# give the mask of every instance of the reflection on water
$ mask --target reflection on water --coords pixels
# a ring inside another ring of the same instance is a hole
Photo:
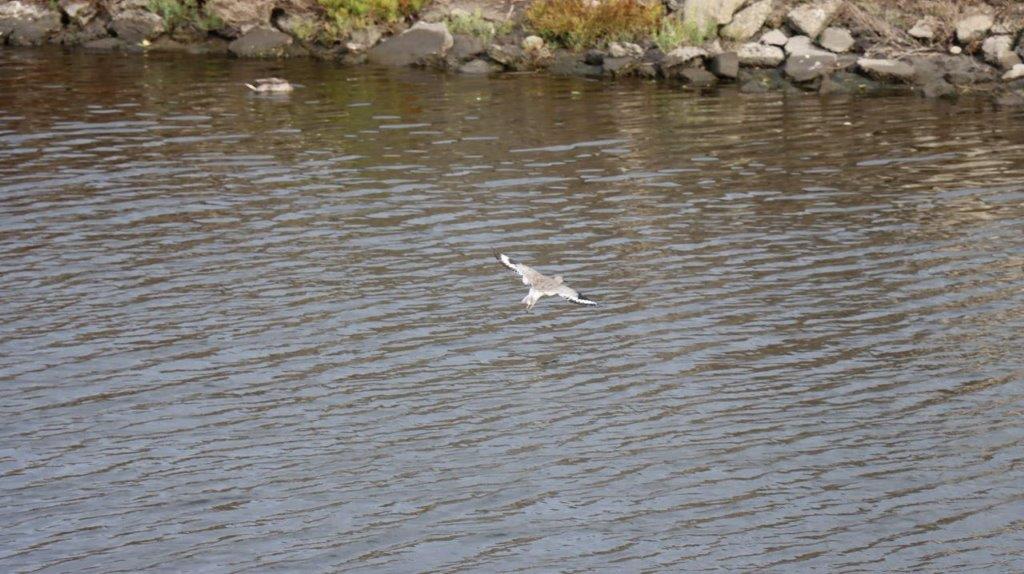
[[[1024,353],[1024,135],[1020,117],[969,99],[955,105],[914,100],[684,94],[662,86],[529,77],[482,79],[403,71],[350,70],[311,62],[252,61],[0,51],[0,477],[0,570],[21,572],[256,571],[448,572],[457,571],[1018,571],[1024,569],[1024,429]],[[497,247],[543,270],[560,272],[603,306],[589,309],[546,298],[528,315],[519,305],[523,287],[490,257]],[[253,96],[240,83],[268,74],[285,75],[305,87],[286,97]]]

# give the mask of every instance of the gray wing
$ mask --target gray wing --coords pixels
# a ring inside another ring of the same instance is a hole
[[[494,252],[495,257],[505,266],[515,272],[522,277],[522,280],[525,285],[534,285],[538,281],[545,277],[535,270],[515,260],[500,252]]]
[[[598,303],[590,299],[581,293],[565,285],[561,285],[557,290],[557,294],[561,297],[566,299],[576,304],[592,306],[597,306]]]

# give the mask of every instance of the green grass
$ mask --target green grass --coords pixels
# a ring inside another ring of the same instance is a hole
[[[338,33],[344,33],[358,27],[362,27],[375,24],[392,24],[420,11],[430,0],[316,0],[324,10],[330,26]]]
[[[526,12],[527,21],[540,36],[573,49],[592,47],[614,41],[638,41],[656,34],[664,17],[664,10],[660,2],[640,0],[606,0],[596,3],[585,0],[536,0]]]
[[[168,29],[175,29],[186,25],[190,23],[196,26],[201,31],[215,30],[223,27],[223,23],[217,16],[206,13],[199,5],[197,0],[149,0],[148,9],[162,18]]]
[[[460,34],[472,36],[482,39],[486,42],[491,40],[499,31],[493,23],[483,18],[479,8],[475,12],[471,13],[451,15],[447,21],[448,30],[453,34]]]

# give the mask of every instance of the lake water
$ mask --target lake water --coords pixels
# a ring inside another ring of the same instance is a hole
[[[260,62],[151,55],[97,55],[0,50],[0,570],[6,572],[1010,572],[1024,568],[1024,116],[969,97],[955,104],[914,99],[687,93],[665,86],[524,75],[487,79],[402,70],[346,69],[314,61]],[[602,304],[594,309],[547,297],[527,314],[520,302],[527,289],[491,256],[493,248],[554,274]],[[241,82],[273,73],[303,85],[288,97],[249,94]]]

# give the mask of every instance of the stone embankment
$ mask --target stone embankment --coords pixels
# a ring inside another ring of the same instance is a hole
[[[664,0],[664,16],[697,33],[670,41],[652,36],[631,42],[607,41],[570,50],[542,38],[543,30],[533,30],[522,0],[439,0],[414,15],[385,24],[364,22],[340,32],[324,25],[331,20],[322,0],[0,0],[0,45],[25,46],[53,43],[89,50],[153,51],[158,50],[232,54],[239,57],[290,57],[308,55],[356,64],[429,67],[471,75],[543,70],[553,74],[616,78],[629,77],[660,79],[695,88],[709,88],[721,83],[736,83],[743,92],[772,91],[865,94],[893,91],[913,92],[928,98],[951,97],[967,91],[990,91],[1001,105],[1024,105],[1024,6],[999,1],[947,3],[944,14],[929,14],[920,0],[908,0],[905,6],[883,11],[871,0]]]

